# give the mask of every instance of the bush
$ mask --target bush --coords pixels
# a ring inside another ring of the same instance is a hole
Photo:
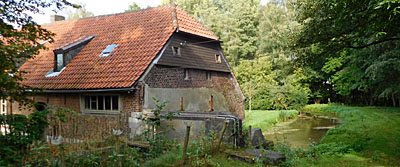
[[[4,115],[0,115],[0,124],[4,126],[4,125],[8,125],[9,129],[9,133],[0,134],[0,166],[5,166],[19,162],[28,151],[28,146],[37,141],[41,139],[46,127],[48,126],[47,118],[48,112],[46,109],[41,111],[35,111],[27,117],[23,115],[17,114]]]

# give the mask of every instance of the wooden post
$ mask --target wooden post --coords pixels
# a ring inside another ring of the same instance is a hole
[[[210,112],[214,111],[214,104],[213,95],[211,95],[211,98],[209,102],[209,108]]]
[[[250,125],[249,124],[248,137],[248,147],[250,148],[252,145],[252,141],[251,143],[252,140],[251,139],[252,135],[251,137],[252,126]]]
[[[186,135],[184,144],[183,153],[183,158],[184,164],[185,166],[187,162],[186,159],[187,149],[189,140],[190,132],[190,130],[191,126],[187,126],[186,129]]]
[[[220,145],[221,145],[224,134],[228,125],[228,122],[226,121],[225,120],[224,125],[222,131],[219,137],[217,149],[218,153],[220,150]]]
[[[180,111],[184,111],[183,104],[183,97],[180,97]]]

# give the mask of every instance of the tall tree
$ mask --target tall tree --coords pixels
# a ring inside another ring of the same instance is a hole
[[[328,89],[332,96],[333,89],[345,98],[341,100],[348,102],[352,101],[356,103],[360,103],[358,99],[369,99],[362,104],[377,104],[386,105],[389,99],[391,99],[392,105],[396,106],[396,101],[400,100],[397,86],[399,82],[396,78],[399,78],[399,68],[397,64],[399,61],[397,46],[400,40],[400,32],[398,28],[400,24],[400,1],[396,0],[362,0],[358,1],[348,0],[337,1],[317,0],[299,0],[296,7],[299,12],[297,19],[303,26],[300,32],[294,36],[294,40],[292,48],[299,52],[297,62],[312,73],[318,74],[319,78],[318,84],[312,84],[322,92]]]
[[[126,12],[140,10],[141,9],[139,5],[137,5],[134,1],[132,5],[129,5],[128,9],[124,11]]]
[[[45,46],[41,45],[41,42],[49,40],[51,42],[54,34],[44,29],[34,21],[27,13],[28,12],[36,14],[41,13],[43,8],[53,8],[56,10],[60,10],[64,8],[64,6],[70,6],[79,7],[64,0],[40,1],[42,0],[7,0],[9,1],[0,2],[0,62],[0,98],[20,102],[24,104],[31,101],[27,96],[30,92],[28,87],[20,83],[23,79],[23,71],[18,70],[19,66],[17,66],[38,53],[41,49],[45,49]]]
[[[67,10],[67,19],[70,20],[85,18],[89,17],[93,17],[94,15],[94,14],[86,9],[86,4],[79,4],[80,6],[79,8],[75,8]]]

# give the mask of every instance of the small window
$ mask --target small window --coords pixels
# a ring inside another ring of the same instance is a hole
[[[184,80],[189,80],[189,70],[188,69],[184,69]]]
[[[211,72],[209,71],[207,72],[206,73],[206,78],[207,80],[211,80]]]
[[[57,54],[57,58],[56,56],[57,60],[56,70],[55,71],[57,72],[61,70],[64,66],[64,55],[62,54]]]
[[[180,47],[178,47],[172,46],[173,57],[174,56],[181,56],[181,52]]]
[[[100,55],[100,57],[106,57],[110,55],[111,55],[112,51],[116,48],[115,47],[119,46],[116,44],[112,44],[110,45],[109,45],[104,49]]]
[[[217,63],[221,63],[221,56],[219,54],[215,54],[215,60]]]
[[[95,96],[85,96],[83,99],[84,103],[84,107],[87,113],[88,112],[118,112],[120,107],[119,106],[119,97],[117,96],[112,96],[108,95],[108,96],[97,95]]]

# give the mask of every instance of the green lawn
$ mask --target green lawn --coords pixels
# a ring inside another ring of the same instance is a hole
[[[329,149],[333,150],[339,148],[343,149],[336,152],[342,153],[334,156],[323,156],[317,161],[316,166],[332,166],[336,165],[341,166],[372,166],[376,165],[395,166],[400,166],[400,108],[382,107],[353,107],[333,104],[329,105],[310,105],[304,108],[308,112],[316,114],[322,114],[335,115],[343,119],[342,125],[338,128],[329,130],[326,135],[320,142],[327,146],[326,150],[320,149],[329,153]]]
[[[247,127],[250,125],[254,128],[261,128],[263,132],[264,131],[265,131],[269,128],[275,123],[281,122],[282,112],[284,113],[283,116],[287,118],[289,117],[293,117],[298,114],[298,111],[294,110],[252,110],[250,113],[247,109],[245,117],[244,126]]]
[[[322,140],[320,145],[311,147],[309,150],[294,150],[287,147],[277,147],[276,149],[284,153],[288,156],[288,160],[285,166],[347,166],[352,167],[375,166],[400,166],[400,108],[384,107],[356,107],[333,104],[320,104],[316,105],[308,105],[303,110],[312,114],[337,117],[342,124],[337,128],[329,130],[326,135]],[[244,123],[244,129],[250,125],[256,128],[260,128],[264,131],[271,127],[275,122],[279,122],[280,115],[280,111],[270,111],[256,110],[251,112],[246,111],[246,119]],[[294,115],[298,112],[293,110],[287,112]]]

